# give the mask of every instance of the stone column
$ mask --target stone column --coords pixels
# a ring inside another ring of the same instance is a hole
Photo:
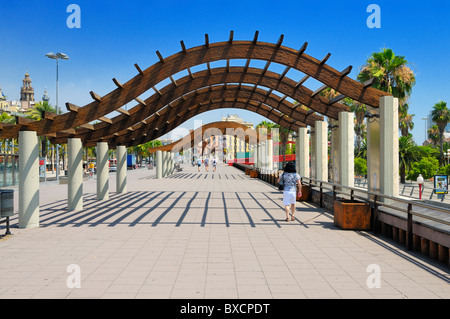
[[[310,178],[310,157],[309,159],[310,149],[309,141],[310,139],[308,133],[307,134],[308,129],[301,127],[298,133],[298,145],[296,146],[296,150],[298,147],[298,172],[301,177],[305,177]]]
[[[273,141],[272,139],[268,139],[266,143],[267,159],[267,169],[271,171],[273,170]]]
[[[107,142],[98,142],[97,145],[97,200],[105,200],[109,199],[109,176],[108,153],[108,146]]]
[[[258,144],[254,144],[256,145],[253,145],[253,158],[254,164],[252,165],[256,168],[257,168],[258,156]]]
[[[316,155],[316,179],[318,180],[328,182],[328,141],[327,126],[327,122],[321,121],[316,121],[315,131],[316,137],[316,143],[315,147]]]
[[[310,130],[310,141],[311,145],[310,149],[311,153],[310,162],[310,175],[312,179],[316,179],[317,178],[316,169],[316,132],[315,134],[316,129],[315,127],[311,127]]]
[[[391,96],[385,96],[380,98],[380,154],[381,158],[380,160],[381,182],[380,189],[381,193],[394,197],[399,197],[399,148],[398,115],[398,99]]]
[[[83,209],[83,201],[82,197],[83,193],[83,177],[82,156],[83,152],[81,138],[69,138],[68,141],[68,211],[77,211]]]
[[[159,179],[163,177],[162,174],[162,161],[163,163],[162,155],[162,151],[158,150],[156,152],[156,178]]]
[[[170,174],[173,174],[174,172],[175,157],[174,156],[175,154],[171,152],[169,153],[170,157]]]
[[[355,139],[354,126],[354,116],[353,112],[339,112],[339,143],[340,147],[339,154],[339,183],[344,186],[354,187],[354,143]]]
[[[127,191],[127,151],[126,146],[122,145],[118,146],[116,150],[117,154],[117,161],[116,182],[116,192],[119,193],[126,193]]]
[[[331,126],[330,130],[331,134],[330,149],[330,153],[331,175],[331,181],[334,183],[340,183],[341,164],[340,161],[341,149],[340,136],[341,124],[339,120],[330,119],[330,124]]]
[[[39,227],[39,146],[37,134],[33,131],[19,131],[19,199],[18,228],[32,228]]]
[[[381,161],[380,152],[380,122],[379,118],[375,117],[371,119],[369,117],[367,120],[367,183],[369,192],[380,192],[380,159]],[[366,111],[378,117],[378,109],[372,108],[368,106]]]

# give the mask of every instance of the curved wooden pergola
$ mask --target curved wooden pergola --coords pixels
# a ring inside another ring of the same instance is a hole
[[[348,111],[348,107],[338,102],[347,97],[373,107],[379,107],[379,98],[390,94],[371,87],[372,82],[360,83],[350,78],[351,66],[342,71],[336,70],[326,64],[330,54],[320,60],[314,58],[306,54],[307,42],[297,50],[282,45],[283,36],[275,43],[258,42],[258,31],[252,41],[234,41],[232,31],[228,41],[209,44],[209,37],[205,34],[205,44],[188,49],[181,40],[181,51],[164,59],[158,51],[159,62],[143,70],[135,63],[138,74],[122,85],[117,79],[112,79],[118,88],[101,97],[94,92],[90,92],[94,101],[82,107],[66,103],[68,112],[60,115],[46,113],[40,122],[17,117],[16,124],[0,124],[0,138],[17,138],[20,130],[36,131],[37,135],[47,135],[53,143],[66,143],[68,138],[80,138],[85,146],[92,146],[99,142],[108,142],[110,149],[119,145],[131,146],[137,145],[164,135],[194,116],[217,108],[242,108],[262,115],[284,127],[295,129],[307,125],[313,126],[315,121],[323,120],[323,115],[336,120],[340,111]],[[316,79],[324,85],[313,91],[304,86],[305,81],[310,78]],[[340,93],[336,98],[328,99],[318,94],[329,87]],[[300,80],[293,80],[286,76],[292,68],[305,74]],[[285,69],[279,74],[269,70],[271,63],[283,65]],[[252,60],[261,60],[266,62],[264,68],[249,67]],[[232,67],[229,62],[234,59],[246,60],[245,66]],[[211,68],[210,63],[218,61],[226,61],[226,67]],[[170,83],[158,91],[155,86],[168,78]],[[139,96],[153,89],[153,94],[143,101]],[[138,103],[129,110],[123,110],[123,106],[133,101]],[[191,67],[206,65],[204,70],[192,73]],[[183,71],[189,74],[176,80],[174,76]],[[120,112],[117,116],[110,118],[105,117],[112,112]],[[293,105],[288,99],[299,102]],[[309,110],[302,109],[301,105],[306,106]],[[95,121],[101,121],[95,124],[89,124]]]
[[[195,130],[190,130],[188,134],[182,138],[169,144],[153,147],[148,149],[150,153],[156,153],[156,151],[164,151],[177,152],[181,149],[188,149],[194,147],[197,142],[203,140],[204,137],[210,137],[219,134],[225,135],[230,130],[234,130],[235,135],[236,135],[247,143],[253,140],[256,144],[260,139],[260,134],[254,129],[240,123],[225,121],[220,121],[218,122],[208,123]]]

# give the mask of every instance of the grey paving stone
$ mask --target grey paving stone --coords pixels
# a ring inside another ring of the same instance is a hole
[[[286,222],[282,204],[282,194],[275,188],[259,180],[251,179],[235,168],[220,165],[215,173],[198,172],[189,165],[185,165],[182,172],[158,180],[154,178],[155,171],[143,169],[128,172],[128,194],[115,194],[115,175],[110,173],[110,199],[102,202],[95,199],[96,184],[93,179],[84,183],[84,210],[77,212],[67,212],[67,185],[42,184],[40,190],[41,227],[36,229],[16,229],[17,217],[12,218],[12,236],[0,239],[0,298],[42,298],[49,299],[72,298],[228,298],[347,298],[351,299],[362,298],[450,298],[450,276],[448,268],[438,266],[419,254],[407,253],[393,244],[368,232],[343,231],[333,225],[333,215],[309,203],[297,203],[296,221]],[[369,288],[366,281],[370,274],[366,268],[373,263],[380,266],[381,288]],[[68,288],[66,281],[72,274],[65,269],[71,264],[80,265],[81,288]]]

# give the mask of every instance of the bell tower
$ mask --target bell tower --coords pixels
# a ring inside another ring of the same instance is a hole
[[[21,89],[21,97],[20,99],[22,108],[30,108],[34,102],[34,90],[31,84],[31,79],[27,71],[23,80],[23,85]]]

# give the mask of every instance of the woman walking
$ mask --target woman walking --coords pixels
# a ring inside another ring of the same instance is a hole
[[[285,207],[286,217],[286,221],[289,221],[289,212],[291,212],[291,220],[294,221],[295,219],[294,215],[296,207],[297,186],[300,179],[300,175],[296,173],[295,165],[292,163],[287,163],[284,169],[284,172],[279,176],[278,184],[282,180],[284,185],[283,198],[283,204]],[[301,187],[299,187],[298,196],[301,196]]]

